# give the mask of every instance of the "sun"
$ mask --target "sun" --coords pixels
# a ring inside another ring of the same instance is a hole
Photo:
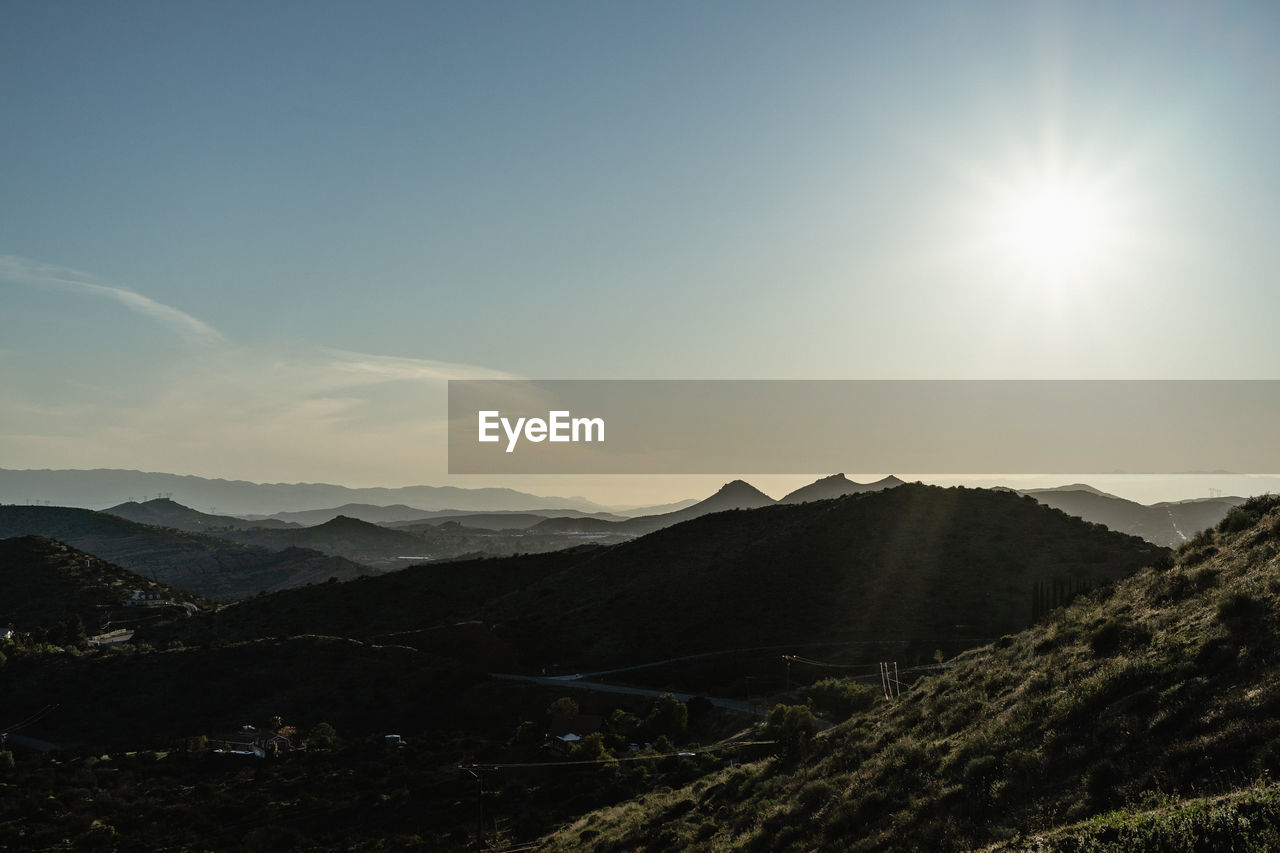
[[[1022,273],[1041,279],[1059,280],[1084,274],[1107,260],[1115,229],[1114,212],[1107,196],[1082,180],[1071,181],[1058,178],[1042,178],[1006,188],[995,206],[995,236],[999,252]]]

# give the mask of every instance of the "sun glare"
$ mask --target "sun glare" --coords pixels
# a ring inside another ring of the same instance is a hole
[[[1006,195],[999,204],[997,230],[1002,252],[1025,273],[1052,279],[1083,273],[1105,260],[1113,222],[1111,212],[1105,198],[1082,185],[1046,181],[1020,187]]]

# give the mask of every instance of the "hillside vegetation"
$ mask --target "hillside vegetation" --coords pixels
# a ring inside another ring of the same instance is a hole
[[[937,645],[967,645],[1027,626],[1042,608],[1080,589],[1114,580],[1161,558],[1167,551],[1004,492],[911,485],[824,501],[712,514],[574,560],[562,571],[496,599],[480,613],[536,664],[555,658],[575,666],[634,663],[711,650],[788,643],[912,639]]]
[[[1037,626],[960,656],[942,673],[922,678],[899,695],[818,735],[799,728],[775,758],[726,770],[675,790],[653,792],[627,805],[587,816],[547,840],[548,850],[851,850],[1122,851],[1273,850],[1280,841],[1280,721],[1280,499],[1258,497],[1231,511],[1222,522],[1183,547],[1173,561],[1158,564],[1052,612]]]
[[[52,538],[161,583],[217,600],[233,600],[264,592],[333,578],[350,579],[372,572],[369,568],[342,558],[303,549],[284,551],[236,543],[205,534],[147,525],[105,513],[66,507],[0,506],[0,538],[34,535]]]
[[[1041,609],[1075,591],[1118,578],[1168,553],[1141,540],[1113,533],[1008,493],[912,485],[829,501],[709,514],[617,546],[589,546],[543,555],[425,565],[352,583],[303,588],[244,602],[183,627],[185,643],[319,632],[371,638],[475,619],[494,643],[511,651],[508,664],[538,671],[554,662],[577,668],[625,665],[723,649],[811,642],[911,641],[929,656],[939,647],[959,648],[1027,626]]]
[[[176,603],[208,604],[197,596],[181,591],[126,570],[54,540],[33,536],[0,539],[0,581],[4,593],[0,601],[0,627],[12,625],[17,632],[52,628],[58,623],[76,619],[90,633],[95,633],[104,621],[144,617],[143,608],[131,613],[121,605],[136,592],[148,593]]]

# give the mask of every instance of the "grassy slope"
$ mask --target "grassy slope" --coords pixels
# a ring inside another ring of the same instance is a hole
[[[1032,629],[960,656],[946,673],[921,680],[898,698],[817,737],[803,757],[740,766],[680,790],[654,793],[632,804],[586,817],[550,839],[549,849],[650,850],[1116,850],[1274,849],[1280,810],[1270,776],[1280,770],[1280,617],[1274,600],[1280,589],[1280,506],[1274,500],[1231,513],[1221,526],[1228,531],[1267,511],[1251,528],[1203,535],[1181,550],[1173,566],[1153,567],[1056,612]]]

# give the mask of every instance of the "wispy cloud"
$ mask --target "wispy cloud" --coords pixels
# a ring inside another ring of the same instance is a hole
[[[329,348],[322,350],[332,357],[330,368],[338,373],[372,381],[475,379],[513,379],[518,377],[512,374],[478,366],[432,360],[373,355]]]
[[[0,279],[27,285],[83,293],[114,300],[160,323],[188,342],[207,346],[224,344],[227,340],[220,332],[198,319],[178,309],[131,290],[100,282],[90,274],[69,268],[46,264],[15,255],[0,255]]]
[[[122,369],[116,352],[100,348],[72,349],[53,361],[19,348],[0,352],[0,457],[18,467],[118,467],[201,472],[227,476],[291,480],[324,478],[356,482],[418,481],[444,474],[447,379],[508,379],[518,376],[485,367],[439,360],[357,352],[304,341],[237,342],[185,312],[79,271],[0,253],[0,281],[114,300],[181,337],[189,346],[177,354],[160,341],[152,342],[155,358],[132,360]]]

